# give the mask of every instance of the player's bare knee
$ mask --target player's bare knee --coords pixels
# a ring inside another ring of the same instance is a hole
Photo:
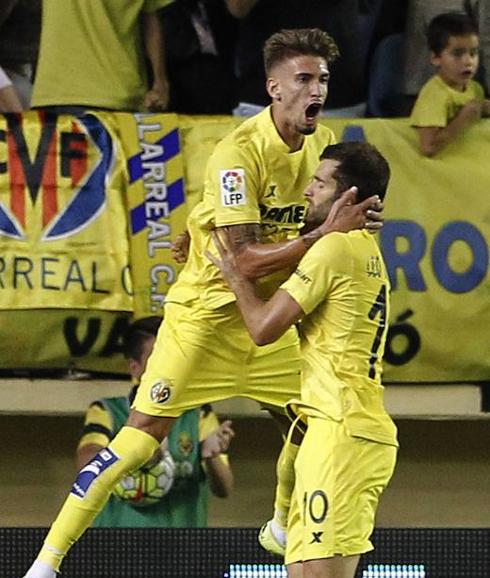
[[[129,415],[126,425],[141,430],[155,438],[160,444],[169,433],[175,418],[154,416],[140,412],[136,410],[132,409]]]

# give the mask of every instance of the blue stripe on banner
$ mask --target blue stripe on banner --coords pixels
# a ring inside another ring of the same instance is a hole
[[[151,163],[165,162],[177,155],[180,151],[180,146],[178,129],[174,129],[154,144],[161,145],[163,148],[163,153],[161,156],[152,158]],[[142,165],[141,153],[139,153],[128,159],[128,165],[129,179],[130,183],[142,178],[144,173]]]
[[[167,199],[169,207],[169,212],[171,212],[185,202],[183,178],[176,181],[167,186]],[[132,235],[135,235],[145,228],[147,220],[145,214],[145,203],[143,203],[131,210],[131,229]]]

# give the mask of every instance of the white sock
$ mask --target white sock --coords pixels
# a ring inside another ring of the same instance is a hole
[[[35,560],[23,578],[56,578],[57,575],[54,569],[48,564],[44,562],[39,560]]]

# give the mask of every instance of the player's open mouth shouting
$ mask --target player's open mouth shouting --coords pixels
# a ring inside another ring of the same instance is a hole
[[[307,124],[311,124],[315,125],[320,115],[322,107],[322,101],[314,101],[307,106],[305,110],[305,116]]]

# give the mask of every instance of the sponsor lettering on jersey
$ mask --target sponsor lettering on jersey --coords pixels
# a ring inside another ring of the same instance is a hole
[[[244,169],[229,169],[220,171],[220,184],[222,204],[224,207],[245,205],[247,200],[246,193],[245,173]]]
[[[306,207],[302,205],[274,206],[270,206],[259,204],[261,219],[263,223],[271,222],[275,223],[294,224],[301,224],[304,220],[306,213]]]
[[[72,494],[78,498],[84,499],[92,483],[109,467],[120,459],[113,451],[108,448],[104,448],[85,466],[80,471],[74,483],[70,492]]]
[[[310,277],[300,269],[298,267],[294,272],[295,276],[296,275],[307,285],[311,283],[312,283],[312,278]]]

